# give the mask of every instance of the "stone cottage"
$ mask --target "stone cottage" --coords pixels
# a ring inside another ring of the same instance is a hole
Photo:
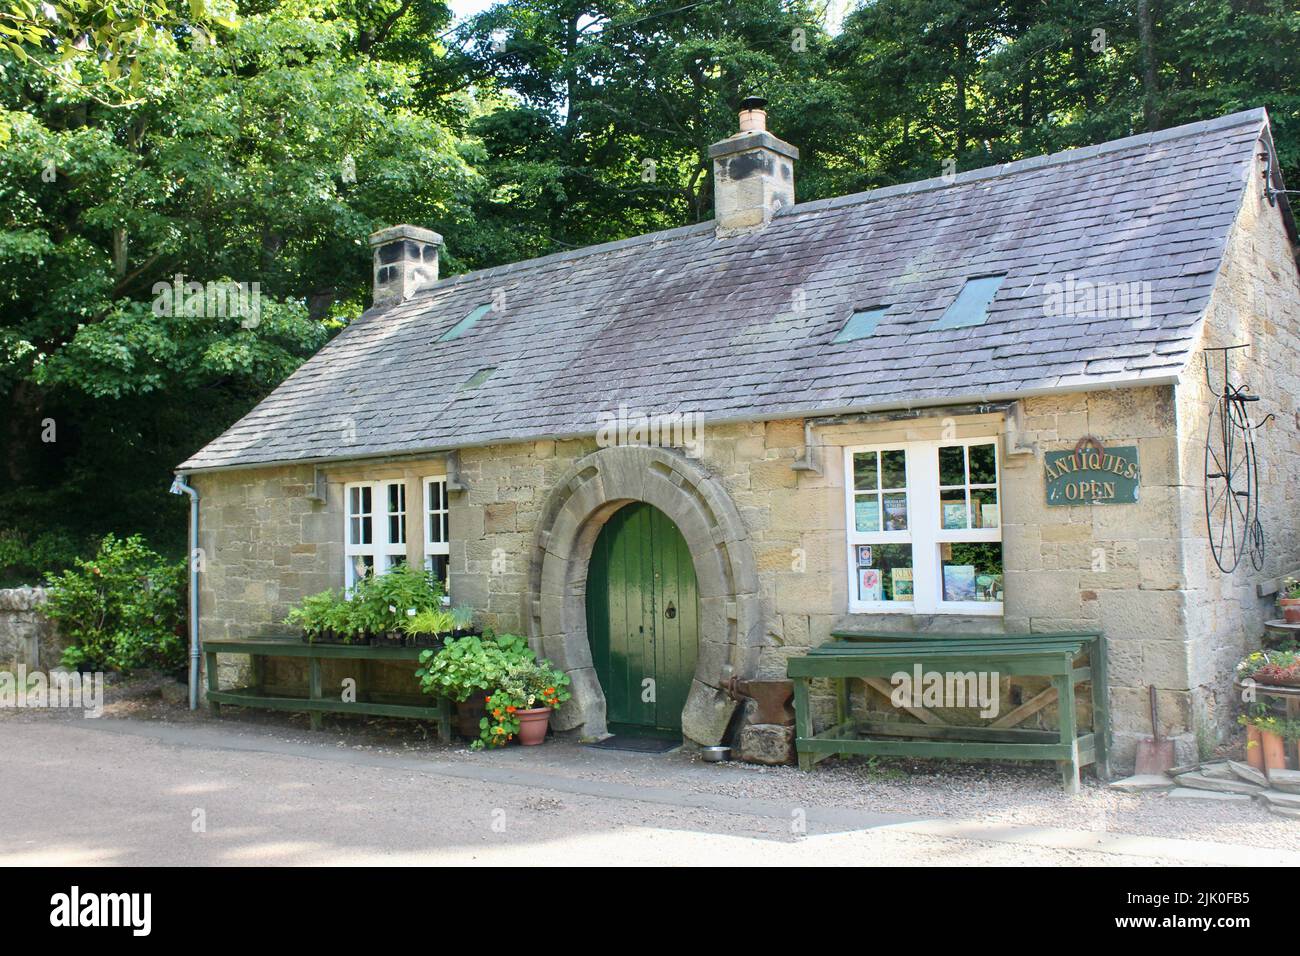
[[[1115,763],[1131,763],[1136,739],[1149,732],[1147,687],[1157,687],[1163,725],[1184,758],[1232,725],[1231,665],[1254,644],[1273,605],[1269,583],[1300,565],[1296,353],[1300,324],[1295,225],[1280,184],[1267,115],[1262,109],[1077,150],[829,200],[795,203],[798,150],[767,131],[761,102],[746,101],[739,133],[712,146],[716,220],[458,276],[438,277],[439,234],[404,224],[374,234],[374,305],[246,416],[178,468],[200,494],[202,637],[282,633],[285,611],[305,595],[410,561],[444,574],[452,600],[498,630],[520,633],[572,677],[574,698],[554,725],[589,736],[628,725],[714,745],[734,730],[736,704],[719,689],[726,676],[784,676],[785,662],[845,627],[998,632],[1101,629],[1108,644]],[[1250,524],[1266,541],[1225,573],[1214,560],[1222,503],[1206,528],[1206,438],[1226,362],[1231,383],[1250,386],[1258,478]]]

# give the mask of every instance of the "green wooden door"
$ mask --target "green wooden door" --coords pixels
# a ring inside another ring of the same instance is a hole
[[[698,642],[698,611],[696,578],[689,550],[679,530],[665,514],[650,505],[634,502],[613,514],[598,537],[589,566],[587,588],[587,623],[596,671],[606,698],[610,731],[680,733],[682,712],[695,668]]]

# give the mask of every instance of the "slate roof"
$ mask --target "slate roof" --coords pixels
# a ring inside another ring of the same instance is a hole
[[[494,442],[594,434],[604,413],[701,412],[706,424],[1009,398],[1021,395],[1172,381],[1188,361],[1267,116],[1256,111],[958,175],[793,206],[757,233],[720,240],[710,222],[444,279],[400,304],[370,311],[337,336],[247,415],[179,467],[182,471],[445,450]],[[1046,282],[1151,282],[1150,320],[1053,317],[1044,312]],[[983,326],[943,331],[930,330],[970,277],[1006,273]],[[844,344],[831,342],[853,310],[889,306],[872,337]],[[435,340],[496,294],[505,303],[453,342]],[[487,367],[496,371],[474,388],[466,381]]]

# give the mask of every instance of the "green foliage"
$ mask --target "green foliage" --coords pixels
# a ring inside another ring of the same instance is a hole
[[[530,663],[536,658],[522,637],[504,634],[493,637],[468,636],[446,641],[442,649],[424,651],[420,656],[421,667],[416,671],[423,692],[463,703],[471,694],[492,692],[505,676],[509,666],[523,662]]]
[[[148,548],[138,535],[122,540],[110,534],[103,539],[95,556],[89,560],[76,559],[74,567],[48,579],[49,595],[45,611],[72,643],[62,658],[65,666],[94,670],[111,669],[125,671],[143,667],[174,669],[185,665],[185,624],[186,570],[184,562],[169,562]]]
[[[404,630],[408,619],[423,612],[442,611],[442,592],[441,583],[433,571],[420,569],[403,564],[377,576],[371,575],[359,581],[353,590],[350,602],[353,608],[353,622],[363,631],[376,634]]]
[[[407,618],[403,623],[403,630],[409,635],[425,635],[436,637],[451,633],[456,627],[454,614],[449,610],[441,609],[424,610]]]
[[[359,642],[373,635],[402,630],[409,634],[443,632],[418,630],[434,621],[451,624],[452,614],[441,607],[441,585],[435,574],[401,565],[380,576],[365,578],[354,587],[350,596],[335,590],[328,590],[307,597],[288,613],[284,623],[302,628],[309,640],[315,640],[328,630],[342,636],[345,643]]]
[[[507,665],[491,694],[486,697],[487,714],[480,721],[480,739],[471,746],[476,749],[505,746],[520,729],[518,711],[542,707],[556,709],[572,698],[568,688],[570,681],[567,675],[552,666],[549,661],[518,660]]]

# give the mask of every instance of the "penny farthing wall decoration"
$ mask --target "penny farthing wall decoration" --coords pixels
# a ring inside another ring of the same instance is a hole
[[[1233,572],[1247,553],[1255,570],[1262,570],[1265,556],[1264,533],[1258,514],[1258,492],[1259,470],[1253,433],[1274,417],[1271,413],[1258,423],[1252,421],[1248,410],[1260,397],[1250,393],[1248,384],[1235,385],[1230,381],[1229,368],[1233,354],[1247,345],[1236,345],[1205,350],[1205,372],[1207,385],[1213,396],[1205,444],[1205,508],[1207,535],[1216,564],[1225,573]],[[1222,377],[1217,388],[1213,368],[1216,354],[1222,365]]]

